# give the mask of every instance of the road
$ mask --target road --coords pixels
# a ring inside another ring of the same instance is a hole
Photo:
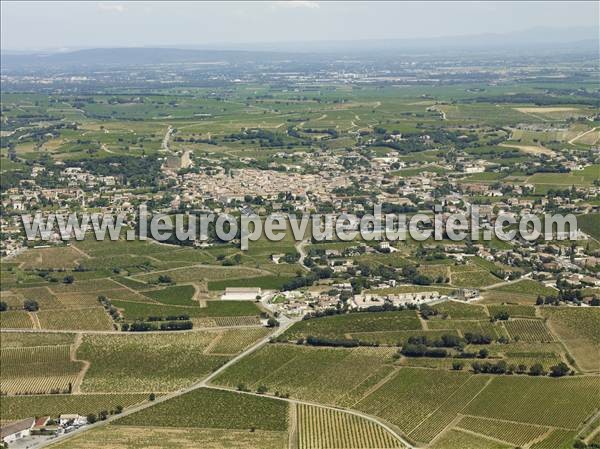
[[[303,269],[310,272],[309,268],[304,265],[304,261],[306,257],[306,254],[304,250],[304,246],[305,246],[310,242],[307,240],[303,240],[299,242],[294,246],[300,255],[298,262]]]
[[[588,134],[589,133],[594,132],[599,127],[595,127],[591,129],[582,133],[581,133],[570,140],[567,143],[573,145],[575,141]]]
[[[161,146],[163,150],[168,151],[169,149],[169,143],[170,137],[173,131],[173,129],[171,125],[169,125],[162,142],[162,144]]]
[[[265,337],[227,362],[219,368],[203,379],[185,388],[167,394],[162,396],[157,396],[154,401],[148,401],[131,407],[124,410],[121,414],[109,416],[106,420],[82,427],[70,433],[61,435],[53,439],[36,442],[32,442],[28,447],[31,449],[38,449],[79,435],[86,431],[103,426],[124,417],[185,394],[200,388],[206,387],[209,382],[225,370],[244,357],[256,351],[269,342],[270,339],[281,334],[297,321],[285,318],[281,322],[280,327],[276,331]]]

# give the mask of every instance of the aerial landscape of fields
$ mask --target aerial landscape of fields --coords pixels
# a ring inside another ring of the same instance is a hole
[[[105,449],[571,449],[600,448],[600,73],[597,3],[539,2],[550,11],[544,23],[533,6],[507,2],[436,4],[389,2],[185,2],[171,7],[165,2],[50,2],[46,4],[3,2],[0,116],[0,404],[1,444],[8,448]],[[26,16],[42,24],[45,15],[65,24],[57,34],[34,31]],[[92,30],[114,30],[98,41],[65,21],[69,17]],[[441,31],[429,37],[416,25],[429,13]],[[396,232],[389,216],[408,218],[411,227]],[[457,239],[450,222],[465,217],[463,237]],[[318,216],[318,223],[297,230],[303,216]],[[167,33],[152,28],[170,14]],[[355,233],[348,239],[338,227],[341,219]],[[268,226],[279,219],[279,237],[268,234]],[[401,33],[394,25],[401,17],[410,19]],[[516,25],[497,25],[514,14]],[[567,217],[566,228],[548,217]],[[113,234],[109,218],[120,222]],[[377,209],[387,216],[376,224]],[[78,223],[92,216],[87,229]],[[200,231],[189,231],[197,218]],[[198,32],[195,16],[206,29]]]

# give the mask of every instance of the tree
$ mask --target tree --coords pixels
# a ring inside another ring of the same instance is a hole
[[[463,362],[456,360],[452,362],[452,369],[458,371],[462,370],[464,366]]]
[[[122,413],[123,409],[123,406],[121,405],[117,405],[115,409],[115,413],[118,414]]]
[[[156,397],[155,393],[150,393],[149,396],[149,401],[153,401],[157,398]]]
[[[479,358],[487,358],[489,356],[489,352],[486,348],[482,348],[479,352],[478,354]]]
[[[63,278],[63,283],[68,284],[72,284],[74,281],[75,280],[73,276],[72,275],[68,275]]]
[[[530,367],[529,374],[533,376],[536,376],[545,375],[546,373],[543,367],[540,363],[536,363]]]
[[[267,392],[268,391],[268,387],[264,385],[260,385],[256,390],[258,394],[263,394]]]
[[[95,423],[97,420],[97,416],[95,414],[91,413],[89,414],[88,414],[86,418],[88,423],[91,424]]]
[[[555,377],[561,377],[567,375],[570,371],[568,366],[563,362],[558,363],[560,364],[555,365],[550,368],[550,376]]]
[[[278,327],[280,323],[279,322],[279,321],[272,317],[270,317],[267,322],[267,327]]]
[[[8,308],[8,306],[6,302],[2,301],[0,301],[0,312],[6,311]]]
[[[99,419],[102,420],[106,420],[109,414],[107,410],[103,410],[99,412]]]
[[[34,312],[39,310],[39,307],[38,302],[32,299],[26,299],[24,302],[23,308],[28,311],[30,312]]]

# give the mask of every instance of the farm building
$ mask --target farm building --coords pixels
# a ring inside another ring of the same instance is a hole
[[[19,439],[30,435],[31,429],[35,423],[35,418],[28,418],[23,420],[3,426],[0,430],[1,439],[3,443],[10,443],[15,441]]]
[[[59,416],[59,421],[60,425],[66,425],[70,423],[74,425],[82,425],[87,424],[87,418],[83,416],[81,416],[77,414],[63,414]]]
[[[259,297],[262,293],[261,288],[247,287],[229,287],[225,289],[225,292],[220,299],[225,300],[250,300],[255,301],[258,295]]]

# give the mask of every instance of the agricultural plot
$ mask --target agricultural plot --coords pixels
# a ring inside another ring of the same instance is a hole
[[[200,379],[220,366],[228,360],[229,356],[205,355],[204,351],[216,336],[215,332],[184,332],[186,333],[103,335],[85,335],[77,353],[77,359],[89,361],[91,365],[82,382],[81,389],[85,392],[152,392],[171,391],[188,385]]]
[[[145,320],[151,316],[158,316],[162,317],[185,314],[192,318],[241,317],[258,316],[261,312],[254,303],[249,301],[206,301],[206,307],[200,307],[196,302],[196,306],[184,306],[142,303],[130,301],[118,300],[113,300],[112,304],[123,312],[124,318],[129,321],[138,320]]]
[[[576,432],[568,431],[560,429],[556,429],[551,432],[551,434],[543,440],[531,446],[531,449],[570,449],[573,447],[573,443],[575,436]]]
[[[43,333],[21,332],[8,332],[1,335],[1,341],[2,349],[9,348],[24,348],[42,346],[65,345],[73,344],[75,340],[75,335],[66,333]]]
[[[555,307],[549,308],[543,307],[542,314],[548,319],[547,323],[550,328],[566,346],[570,354],[572,354],[580,368],[585,371],[600,372],[600,311],[596,308],[577,308]]]
[[[516,341],[535,342],[545,343],[554,341],[553,337],[548,330],[542,320],[528,319],[511,319],[503,323],[511,339]]]
[[[23,264],[20,266],[24,269],[61,268],[68,269],[74,267],[78,260],[85,258],[82,254],[69,246],[63,247],[36,248],[26,251],[15,258],[14,261]]]
[[[157,301],[162,304],[171,305],[192,305],[197,304],[192,299],[194,295],[195,291],[194,287],[189,285],[183,285],[181,286],[176,286],[170,287],[160,290],[155,290],[143,292],[143,294]]]
[[[432,340],[439,338],[443,335],[459,335],[455,330],[451,329],[449,330],[421,330],[393,331],[371,332],[355,332],[347,334],[354,340],[381,345],[402,346],[411,337],[415,337],[424,336]]]
[[[153,427],[110,425],[87,431],[73,438],[51,446],[54,449],[96,449],[100,447],[109,447],[113,449],[145,449],[149,448],[158,449],[197,449],[200,441],[203,449],[287,449],[288,437],[286,432],[256,430],[252,432],[245,430],[164,427]]]
[[[377,424],[364,418],[341,411],[299,404],[297,408],[297,449],[376,449],[401,448],[404,446],[399,441]]]
[[[65,310],[47,310],[49,311],[39,310],[36,314],[42,329],[73,330],[89,331],[96,330],[101,331],[114,329],[112,320],[102,306],[95,307]]]
[[[0,328],[7,329],[11,328],[24,329],[29,329],[34,328],[34,323],[29,313],[25,311],[5,311],[0,313]]]
[[[451,266],[450,283],[457,287],[465,287],[478,288],[492,285],[501,281],[501,280],[486,270],[475,266],[476,267],[466,266],[467,267],[459,266]]]
[[[41,394],[55,392],[70,392],[76,381],[83,364],[71,360],[71,345],[58,345],[54,346],[44,346],[21,348],[0,348],[0,367],[2,374],[0,381],[0,389],[3,394]]]
[[[345,335],[360,332],[375,332],[409,330],[422,330],[416,311],[407,310],[396,312],[357,313],[329,316],[301,321],[295,324],[283,334],[282,338],[292,341],[302,337],[304,338],[311,336],[333,338],[346,338]]]
[[[242,383],[252,390],[264,384],[270,392],[282,392],[289,393],[291,397],[327,404],[335,404],[343,399],[346,394],[364,381],[383,365],[392,361],[393,349],[361,348],[345,349],[317,348],[283,344],[270,344],[233,365],[215,379],[213,383],[235,388]]]
[[[490,379],[486,376],[472,376],[455,391],[430,415],[413,430],[408,436],[414,440],[428,443],[433,440],[436,436],[448,426],[465,407],[488,383]]]
[[[536,315],[535,307],[526,305],[508,304],[503,304],[501,305],[488,305],[487,308],[489,312],[490,316],[495,316],[499,313],[508,313],[510,317],[515,317],[534,318]]]
[[[485,293],[490,293],[498,294],[498,298],[503,302],[513,302],[513,301],[521,303],[525,300],[529,300],[529,303],[534,303],[538,295],[547,296],[557,295],[557,290],[547,287],[536,281],[526,279],[491,289]]]
[[[117,421],[118,425],[160,427],[211,428],[224,429],[256,429],[270,431],[288,431],[288,403],[283,401],[234,392],[201,388],[161,403],[123,418]]]
[[[441,314],[453,319],[470,320],[484,320],[489,318],[485,307],[477,305],[468,304],[456,301],[445,301],[445,302],[431,306]]]
[[[33,416],[46,416],[57,417],[61,414],[77,413],[84,416],[90,413],[97,413],[102,410],[113,410],[117,406],[128,407],[142,402],[148,399],[148,394],[80,394],[26,395],[2,397],[0,404],[0,412],[3,420],[18,420]]]
[[[269,334],[271,330],[261,327],[259,328],[228,330],[221,333],[208,348],[207,354],[225,354],[229,355],[241,352],[255,342],[263,338]]]
[[[438,319],[431,319],[427,321],[427,325],[430,330],[436,330],[436,332],[445,332],[439,330],[444,329],[456,331],[463,335],[466,333],[478,333],[496,338],[502,334],[502,329],[488,320]],[[447,331],[444,333],[452,333]]]
[[[234,267],[212,266],[207,265],[205,266],[192,266],[183,268],[173,269],[166,272],[174,281],[179,283],[192,282],[198,282],[202,280],[209,281],[226,280],[233,279],[257,277],[265,274],[265,271],[244,267]],[[133,278],[140,281],[147,282],[154,280],[158,277],[158,274],[150,273],[148,274],[142,274],[133,276]]]
[[[451,430],[438,439],[429,449],[513,449],[512,445],[505,444],[468,433],[457,430]]]
[[[458,391],[470,378],[469,374],[464,373],[413,368],[402,368],[396,375],[354,406],[359,410],[380,417],[396,426],[405,434],[409,434],[414,431],[452,395]]]
[[[549,428],[511,422],[468,416],[461,418],[456,427],[462,429],[480,434],[485,436],[504,441],[515,446],[523,446],[533,441],[541,438],[550,432]]]
[[[554,379],[550,378],[514,377],[499,376],[492,378],[491,382],[469,405],[464,411],[464,414],[545,426],[554,426],[569,429],[575,429],[596,410],[600,407],[598,395],[592,393],[600,391],[600,377],[585,376]]]

